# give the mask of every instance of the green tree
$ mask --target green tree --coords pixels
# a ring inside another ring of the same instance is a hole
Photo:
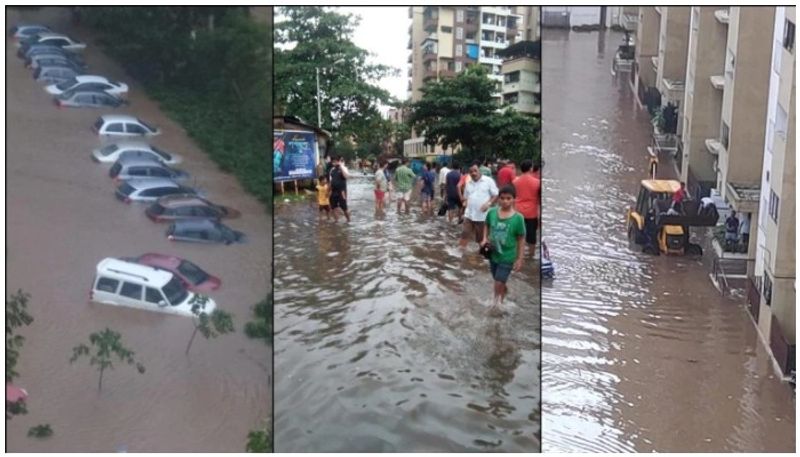
[[[293,115],[313,124],[317,124],[317,96],[316,75],[319,68],[322,127],[332,132],[338,153],[366,154],[376,148],[375,127],[382,120],[378,108],[382,104],[390,104],[392,99],[389,93],[374,83],[382,78],[397,74],[398,70],[384,65],[369,63],[370,53],[352,43],[353,31],[360,21],[359,17],[348,14],[342,14],[327,7],[281,7],[275,25],[275,113]],[[343,144],[347,141],[354,141],[356,145],[352,152]]]
[[[6,381],[10,382],[19,375],[15,370],[25,338],[17,333],[20,328],[28,326],[32,323],[34,319],[28,312],[28,304],[31,296],[19,289],[16,293],[6,300],[5,318],[6,322]]]
[[[135,361],[134,357],[135,353],[124,346],[122,342],[120,333],[114,331],[108,328],[104,330],[90,334],[89,339],[89,345],[83,344],[76,345],[73,349],[73,353],[69,363],[73,363],[83,356],[89,357],[90,362],[90,366],[96,366],[99,373],[98,386],[98,390],[102,391],[102,383],[105,370],[114,368],[113,362],[116,358],[120,361],[129,365],[134,365],[139,373],[145,373],[145,367],[140,363]]]
[[[187,356],[198,332],[207,339],[215,338],[223,334],[234,332],[233,317],[230,313],[217,309],[210,314],[200,311],[205,303],[210,299],[206,296],[196,294],[190,302],[192,306],[194,330],[187,346],[185,353]]]
[[[271,145],[272,65],[271,21],[267,24],[252,20],[247,7],[115,7],[85,7],[83,14],[86,23],[98,34],[105,51],[119,62],[161,105],[224,171],[234,173],[245,188],[271,209],[271,168],[265,154]]]
[[[263,429],[253,430],[249,432],[246,447],[246,452],[257,453],[272,453],[272,428],[269,424],[265,424]]]
[[[248,337],[258,339],[263,339],[266,344],[272,342],[272,328],[273,306],[273,292],[271,292],[265,298],[254,306],[254,310],[255,320],[245,323],[245,333]]]
[[[419,134],[424,135],[426,144],[431,145],[440,144],[445,150],[459,146],[471,150],[479,150],[490,145],[494,134],[488,124],[497,108],[492,95],[496,84],[488,78],[486,70],[478,65],[472,65],[456,77],[428,83],[421,90],[423,95],[420,100],[412,104],[410,123]]]

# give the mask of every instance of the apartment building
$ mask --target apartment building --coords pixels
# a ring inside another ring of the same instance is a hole
[[[728,12],[727,8],[711,7],[691,7],[691,12],[684,99],[682,114],[682,154],[680,177],[692,189],[702,188],[701,193],[707,194],[711,188],[715,188],[717,183],[715,167],[718,151],[720,124],[724,83],[724,69],[728,29],[727,22]],[[723,24],[722,17],[726,18]]]
[[[656,86],[661,96],[661,104],[666,105],[670,103],[679,107],[683,104],[684,86],[684,80],[686,72],[689,32],[690,7],[653,7],[660,18],[658,52],[655,61],[651,60],[656,67]],[[677,133],[681,134],[682,123],[678,122]]]
[[[796,7],[775,7],[773,34],[768,34],[772,42],[771,60],[769,64],[769,93],[765,127],[766,135],[763,144],[763,159],[759,201],[761,208],[758,219],[756,242],[755,270],[749,284],[748,299],[751,313],[758,324],[761,333],[769,343],[772,354],[783,372],[787,373],[795,368],[796,328],[795,259],[795,226],[796,222],[795,195],[796,154],[795,149],[795,37]]]
[[[503,83],[502,88],[503,106],[509,106],[521,113],[532,115],[537,115],[541,113],[541,42],[537,41],[520,41],[498,52],[504,60],[502,65]]]
[[[495,97],[499,107],[503,102],[503,58],[497,53],[513,43],[523,40],[525,36],[538,36],[538,25],[526,24],[526,19],[538,19],[538,7],[470,6],[425,6],[421,7],[409,7],[409,16],[412,20],[409,30],[408,50],[409,76],[408,90],[411,101],[417,101],[422,97],[421,89],[427,82],[454,76],[473,64],[479,64],[485,67],[492,80],[497,81]],[[453,151],[444,151],[438,146],[426,146],[422,137],[415,136],[404,143],[404,153],[409,156],[449,154]]]

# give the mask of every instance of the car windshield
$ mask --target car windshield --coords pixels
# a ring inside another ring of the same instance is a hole
[[[162,288],[163,293],[167,298],[170,304],[173,306],[179,305],[185,301],[188,295],[188,291],[185,289],[180,281],[177,277],[173,276],[171,280]]]
[[[100,151],[101,155],[106,156],[107,156],[113,153],[119,149],[119,147],[115,144],[110,144],[100,149]]]
[[[187,279],[194,285],[200,284],[208,279],[209,275],[201,269],[192,263],[185,260],[182,260],[178,267],[178,271]]]
[[[128,196],[136,190],[135,188],[128,183],[124,182],[118,187],[118,191],[122,194],[126,196]]]
[[[63,91],[77,84],[77,80],[74,78],[70,79],[56,85],[56,88]]]
[[[164,151],[157,148],[153,146],[150,148],[164,160],[168,161],[171,159],[171,155]]]
[[[236,241],[238,237],[237,236],[235,232],[231,229],[222,224],[216,224],[217,229],[219,230],[225,240]]]

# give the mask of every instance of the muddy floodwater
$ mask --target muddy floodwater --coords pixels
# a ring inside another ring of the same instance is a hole
[[[357,177],[350,180],[348,188],[353,220],[350,224],[319,221],[315,202],[277,204],[275,212],[275,368],[276,374],[275,451],[453,451],[486,450],[531,452],[539,450],[539,362],[540,356],[538,264],[527,263],[523,272],[512,274],[506,305],[508,316],[497,318],[486,315],[492,298],[492,281],[486,260],[479,256],[474,242],[463,259],[456,242],[460,227],[447,227],[446,218],[419,215],[418,203],[410,215],[397,215],[392,204],[384,217],[375,218],[372,178]]]
[[[543,31],[543,232],[556,267],[556,279],[543,285],[543,451],[663,451],[686,452],[774,451],[791,452],[795,449],[795,401],[790,387],[779,380],[742,302],[722,298],[710,281],[707,268],[699,258],[650,256],[628,247],[624,212],[633,201],[647,169],[648,115],[638,109],[624,72],[616,80],[610,73],[611,61],[622,34]],[[671,178],[672,166],[664,165],[661,175]]]
[[[228,225],[246,233],[250,241],[245,245],[224,246],[169,242],[165,237],[166,225],[152,223],[144,214],[145,205],[121,203],[115,199],[107,168],[90,160],[90,151],[101,143],[89,129],[99,115],[110,111],[89,109],[58,109],[18,58],[13,42],[6,41],[6,276],[7,294],[21,288],[32,296],[29,309],[36,321],[22,331],[26,340],[17,369],[21,376],[14,381],[28,391],[28,414],[7,421],[7,450],[14,452],[85,451],[170,451],[244,452],[248,431],[256,428],[271,415],[271,348],[258,340],[249,340],[241,330],[252,317],[252,306],[266,296],[270,288],[271,262],[271,223],[262,204],[245,193],[234,177],[221,173],[183,130],[144,96],[143,89],[106,58],[86,31],[71,29],[65,10],[47,8],[35,11],[7,10],[7,28],[17,22],[42,22],[89,42],[85,57],[91,72],[129,83],[131,105],[117,112],[134,114],[164,130],[152,143],[185,158],[180,167],[192,174],[191,185],[201,188],[211,200],[240,210],[243,216]],[[210,341],[198,336],[188,357],[183,354],[194,327],[190,318],[89,303],[89,293],[97,262],[106,256],[133,256],[154,251],[187,258],[222,280],[222,287],[212,295],[219,307],[234,314],[235,333]],[[138,374],[134,368],[119,364],[104,376],[102,393],[97,392],[97,373],[86,358],[71,366],[68,361],[75,345],[88,341],[89,334],[107,327],[116,330],[146,368],[146,374]],[[38,424],[50,424],[55,435],[42,441],[26,437],[29,428]]]

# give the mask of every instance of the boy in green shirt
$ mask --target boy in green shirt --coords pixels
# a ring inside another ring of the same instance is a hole
[[[481,246],[491,244],[490,268],[494,281],[494,310],[502,304],[508,290],[506,283],[512,270],[516,272],[520,270],[522,266],[524,249],[525,223],[523,216],[514,210],[514,202],[516,194],[513,185],[505,185],[499,191],[498,198],[499,206],[491,208],[487,214]]]
[[[409,158],[403,158],[401,166],[396,169],[395,176],[395,187],[397,194],[397,210],[399,214],[401,211],[401,206],[405,205],[405,213],[409,214],[409,202],[413,185],[416,179],[416,176],[409,166]]]

